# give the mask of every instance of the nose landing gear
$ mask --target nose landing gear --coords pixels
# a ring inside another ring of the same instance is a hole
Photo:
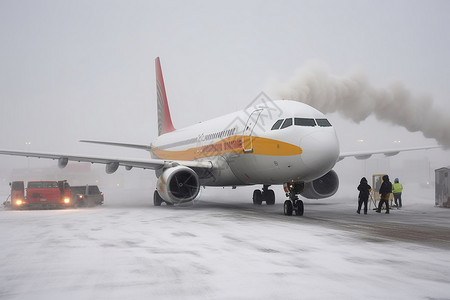
[[[285,201],[284,204],[284,215],[290,216],[294,215],[293,214],[294,211],[297,216],[303,216],[304,212],[304,204],[302,200],[299,200],[297,197],[297,200],[292,200],[290,199]]]
[[[303,216],[304,212],[304,205],[303,201],[298,198],[297,195],[298,194],[302,192],[304,187],[304,183],[288,183],[284,184],[284,189],[286,193],[286,196],[290,198],[284,202],[284,215],[291,216],[292,216],[294,211],[297,216]]]

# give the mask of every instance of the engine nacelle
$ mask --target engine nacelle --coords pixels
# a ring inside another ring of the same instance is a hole
[[[61,168],[65,168],[67,166],[68,162],[68,158],[66,157],[60,157],[58,160],[58,167]]]
[[[338,189],[339,185],[339,181],[338,176],[335,171],[331,170],[326,174],[318,179],[311,182],[305,182],[304,190],[299,194],[304,197],[310,199],[318,199],[330,197],[335,194]]]
[[[119,162],[111,162],[106,164],[105,170],[107,174],[111,174],[115,172],[115,170],[116,172],[119,166]]]
[[[195,199],[199,193],[200,189],[200,185],[198,175],[191,169],[185,166],[178,166],[165,169],[159,177],[157,183],[156,187],[159,194],[163,200],[170,203],[177,204],[183,203],[191,201]]]

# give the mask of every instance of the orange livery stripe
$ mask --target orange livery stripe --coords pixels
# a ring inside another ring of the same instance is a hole
[[[236,135],[221,140],[215,143],[206,145],[202,145],[184,150],[169,150],[157,148],[152,148],[152,152],[158,157],[162,159],[173,160],[186,160],[188,161],[203,158],[221,155],[228,153],[248,154],[243,152],[243,140],[246,144],[246,150],[249,146],[250,138],[249,136]],[[282,156],[289,156],[302,154],[302,149],[298,146],[277,140],[253,136],[251,138],[253,151],[250,153],[257,155]]]

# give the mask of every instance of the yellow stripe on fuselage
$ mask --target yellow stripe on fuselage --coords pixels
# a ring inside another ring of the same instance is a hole
[[[158,157],[162,159],[173,160],[184,160],[188,161],[203,158],[221,155],[228,153],[246,154],[243,150],[243,135],[236,135],[221,140],[215,143],[203,146],[191,148],[184,150],[167,150],[156,148],[158,147],[152,148],[152,152]],[[289,156],[302,154],[302,149],[298,146],[289,143],[267,138],[251,136],[253,151],[250,153],[257,155],[284,156]],[[247,150],[250,146],[250,137],[245,135],[244,140]]]

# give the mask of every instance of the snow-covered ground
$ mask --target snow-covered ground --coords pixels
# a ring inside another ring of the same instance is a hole
[[[450,210],[434,207],[432,198],[415,193],[415,198],[404,199],[404,209],[392,211],[391,215],[377,214],[370,210],[368,215],[356,215],[356,201],[342,194],[327,200],[305,202],[305,217],[287,217],[282,215],[282,199],[278,198],[276,206],[254,206],[246,193],[228,189],[221,192],[206,190],[195,206],[171,208],[165,206],[154,207],[151,203],[152,190],[120,191],[106,191],[104,206],[84,209],[17,211],[0,210],[0,299],[286,299],[450,299]],[[436,239],[430,237],[429,233],[435,231],[439,233]]]

